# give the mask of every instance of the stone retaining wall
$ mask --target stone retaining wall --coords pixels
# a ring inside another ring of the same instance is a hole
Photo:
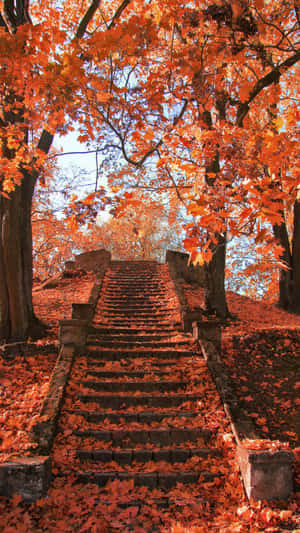
[[[198,340],[203,354],[222,400],[225,411],[230,423],[237,445],[237,460],[241,472],[246,493],[249,499],[262,500],[285,499],[293,492],[293,468],[294,454],[282,445],[282,449],[273,443],[260,438],[250,417],[240,406],[230,379],[220,358],[221,340],[221,326],[216,319],[208,323],[202,322],[193,324],[193,337]],[[259,448],[255,448],[255,442],[259,444]]]
[[[188,266],[188,254],[180,253],[182,252],[167,251],[166,257],[166,261],[169,271],[180,306],[181,320],[182,327],[185,332],[192,332],[192,323],[195,321],[201,320],[202,314],[202,310],[190,310],[182,283],[183,281],[187,281],[188,274],[192,275],[193,273],[192,265]],[[201,286],[200,281],[199,284]],[[200,280],[200,273],[199,278]]]

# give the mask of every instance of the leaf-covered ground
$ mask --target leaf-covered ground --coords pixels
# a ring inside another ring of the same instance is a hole
[[[25,453],[32,445],[28,428],[38,414],[42,404],[43,398],[47,391],[50,376],[57,357],[56,353],[40,354],[28,356],[17,356],[12,360],[8,361],[0,357],[0,425],[1,429],[0,444],[0,461],[1,463],[11,459],[14,455],[20,452]]]
[[[40,288],[40,284],[35,286],[33,292],[33,300],[35,312],[38,318],[50,326],[48,333],[49,336],[57,338],[59,320],[71,318],[72,307],[72,303],[86,303],[88,299],[95,280],[95,274],[91,272],[79,276],[73,277],[60,277],[53,282],[53,287]]]
[[[17,355],[9,361],[0,356],[0,424],[1,428],[0,443],[0,462],[5,462],[21,451],[26,453],[32,445],[28,429],[38,414],[41,407],[44,396],[47,392],[49,380],[57,357],[57,353],[39,353],[39,347],[44,347],[49,343],[53,344],[57,341],[58,321],[62,319],[71,317],[71,302],[86,302],[93,287],[95,276],[92,272],[75,278],[61,278],[56,280],[53,288],[45,288],[40,290],[38,284],[33,292],[34,310],[39,319],[49,326],[47,336],[36,342],[36,355]]]
[[[269,438],[289,442],[292,448],[298,448],[300,443],[300,316],[289,313],[267,303],[255,301],[229,292],[227,296],[230,311],[234,317],[222,327],[222,359],[227,369],[242,407],[251,415],[258,431],[262,438]],[[187,284],[185,290],[190,307],[193,308],[197,305],[203,305],[203,290]]]
[[[114,481],[101,489],[94,485],[78,485],[72,476],[58,477],[54,480],[45,498],[31,505],[22,505],[17,495],[11,502],[0,498],[0,531],[6,533],[77,532],[115,533],[119,532],[206,533],[285,533],[289,532],[300,533],[299,490],[286,501],[272,502],[248,502],[244,492],[235,460],[235,444],[217,394],[211,395],[212,384],[207,380],[206,399],[199,416],[204,416],[215,432],[216,443],[222,454],[214,459],[206,467],[222,473],[209,483],[201,482],[186,486],[181,485],[168,491],[134,487],[131,481]],[[253,418],[263,436],[279,438],[280,434],[294,446],[300,446],[294,435],[299,429],[295,415],[295,399],[294,392],[298,389],[295,364],[299,364],[299,336],[296,330],[284,329],[300,326],[300,318],[253,301],[229,294],[230,309],[237,317],[229,322],[223,334],[224,361],[234,382],[243,406],[254,414]],[[23,366],[28,364],[27,389],[32,392],[33,400],[24,406],[15,418],[14,435],[18,433],[18,426],[25,428],[38,408],[40,391],[46,383],[49,369],[46,364],[53,365],[53,356],[40,356],[18,361],[17,365],[5,363],[5,392],[12,415],[16,412],[16,390],[21,399]],[[38,315],[45,318],[50,315],[54,328],[59,318],[70,316],[69,306],[72,301],[85,301],[89,289],[83,285],[79,295],[77,284],[76,293],[71,286],[64,287],[62,295],[58,288],[41,292],[36,301]],[[54,449],[54,467],[60,475],[72,458],[70,448],[63,446],[73,438],[72,430],[66,425]],[[198,288],[190,287],[188,296],[199,304],[201,295]],[[265,398],[273,399],[272,409],[265,409]],[[74,371],[79,372],[83,361],[78,358]],[[208,417],[207,411],[210,400],[212,408]],[[287,417],[291,426],[283,425]],[[34,371],[32,382],[28,376]],[[11,415],[10,422],[13,426],[14,419]],[[170,505],[166,507],[166,497]],[[274,376],[279,377],[275,383]]]

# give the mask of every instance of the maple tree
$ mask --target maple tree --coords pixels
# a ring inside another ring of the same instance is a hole
[[[0,338],[22,338],[36,322],[32,305],[32,248],[31,211],[33,192],[42,167],[44,158],[51,146],[55,132],[65,133],[75,117],[78,104],[75,96],[85,79],[84,62],[79,45],[100,4],[99,0],[84,2],[77,6],[70,2],[64,2],[63,7],[57,2],[44,2],[42,12],[38,2],[17,2],[6,0],[1,5],[0,29],[1,33],[1,114],[0,120],[1,134],[1,187],[0,210],[1,238],[0,269]],[[111,22],[112,27],[128,3],[124,1],[112,15]]]
[[[195,0],[187,6],[179,0],[164,1],[82,2],[80,6],[68,1],[61,3],[48,0],[41,11],[37,2],[26,3],[5,0],[1,9],[1,137],[1,238],[0,275],[1,337],[24,337],[34,319],[31,297],[32,273],[30,212],[33,191],[55,132],[64,133],[77,121],[81,130],[80,139],[94,144],[110,162],[110,172],[115,180],[143,183],[184,202],[194,221],[187,224],[188,237],[185,243],[196,261],[205,261],[207,274],[206,304],[211,312],[224,316],[228,313],[224,288],[226,231],[239,236],[245,224],[263,240],[264,228],[254,220],[281,228],[283,209],[294,204],[295,218],[291,271],[295,306],[299,300],[300,283],[298,254],[299,204],[296,194],[298,181],[297,156],[297,77],[299,65],[299,7],[297,2],[277,0],[271,3],[255,0],[227,2]],[[117,153],[125,160],[126,166],[111,156]]]
[[[232,2],[194,2],[187,7],[176,1],[162,4],[158,1],[143,7],[143,19],[148,22],[141,41],[137,41],[130,26],[132,37],[126,35],[127,54],[114,54],[106,65],[106,96],[97,94],[97,83],[87,86],[85,108],[94,110],[93,128],[95,145],[111,159],[111,153],[123,154],[127,166],[110,170],[117,183],[126,182],[169,192],[185,204],[195,222],[186,225],[189,234],[185,243],[196,261],[204,261],[207,275],[206,301],[208,310],[225,317],[227,310],[224,287],[224,275],[227,231],[234,235],[241,235],[246,229],[262,242],[266,235],[265,224],[272,224],[278,239],[277,227],[282,224],[283,210],[280,197],[286,209],[294,203],[297,209],[296,189],[298,181],[297,158],[297,86],[298,72],[299,50],[299,11],[295,2]],[[294,295],[298,285],[296,272],[299,268],[296,251],[298,239],[294,236]],[[82,119],[82,138],[88,140],[91,122]],[[141,5],[136,4],[136,17],[140,16]],[[277,105],[280,113],[273,115]]]

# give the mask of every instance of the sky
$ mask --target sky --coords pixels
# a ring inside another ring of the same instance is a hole
[[[77,140],[78,132],[71,132],[64,136],[56,136],[54,139],[54,147],[65,154],[57,157],[57,164],[63,173],[68,173],[73,166],[88,173],[87,182],[94,185],[96,180],[96,158],[95,153],[84,153],[91,149],[85,143],[81,143]],[[106,212],[100,211],[95,222],[99,225],[109,219],[110,215]],[[101,181],[101,176],[100,174],[98,185],[106,185],[106,182]],[[101,160],[99,154],[98,156],[98,164]],[[69,152],[81,152],[75,154]],[[78,191],[74,191],[75,194],[80,192]],[[82,193],[85,189],[81,189]],[[87,189],[90,191],[91,187]]]

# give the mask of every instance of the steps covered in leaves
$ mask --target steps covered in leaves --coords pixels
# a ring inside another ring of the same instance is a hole
[[[223,475],[218,469],[211,467],[213,459],[219,454],[215,441],[214,430],[207,427],[208,408],[212,389],[204,360],[196,350],[191,337],[179,330],[180,319],[178,303],[166,266],[153,262],[113,262],[105,276],[93,323],[88,340],[86,354],[78,357],[74,364],[60,421],[60,431],[54,453],[55,464],[54,469],[58,475],[73,472],[79,481],[96,483],[101,486],[112,480],[133,480],[135,485],[163,489],[168,489],[178,483],[208,483]]]

